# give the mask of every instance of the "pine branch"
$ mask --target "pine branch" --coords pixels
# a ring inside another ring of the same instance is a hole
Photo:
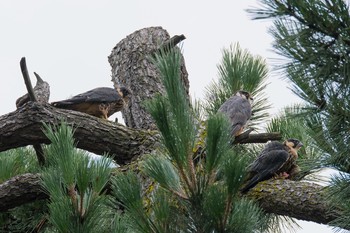
[[[100,155],[107,153],[119,164],[125,164],[138,157],[153,150],[156,143],[160,140],[156,131],[148,131],[132,129],[119,124],[101,119],[79,112],[55,108],[48,104],[41,104],[34,102],[28,102],[23,107],[0,117],[0,152],[10,149],[31,145],[44,143],[48,145],[49,141],[42,131],[43,127],[43,123],[57,125],[64,119],[71,125],[76,128],[74,137],[77,142],[77,147]]]
[[[78,112],[55,108],[47,104],[45,105],[37,103],[31,102],[21,108],[13,112],[0,116],[0,131],[5,133],[0,134],[0,152],[20,147],[42,143],[48,144],[49,142],[42,131],[43,123],[52,124],[59,124],[61,119],[66,119],[70,125],[77,127],[75,134],[75,138],[78,143],[77,147],[100,155],[107,153],[111,154],[116,162],[120,164],[125,164],[129,161],[143,154],[151,151],[159,141],[159,137],[157,131],[148,131],[132,129],[119,124],[108,121],[102,120],[92,116]],[[251,134],[237,137],[234,143],[264,143],[270,140],[280,140],[282,136],[278,133],[262,133],[260,134]]]
[[[249,191],[245,196],[251,199],[256,199],[262,208],[267,212],[296,218],[300,220],[311,221],[322,224],[327,224],[341,215],[340,209],[333,208],[329,212],[330,206],[327,202],[327,189],[319,185],[307,182],[299,182],[288,180],[276,180],[272,179],[260,183]],[[0,211],[5,211],[18,206],[34,201],[49,198],[43,191],[40,185],[40,175],[28,173],[14,177],[0,185]]]
[[[342,215],[340,208],[335,208],[328,203],[329,198],[328,197],[329,194],[326,187],[314,183],[279,179],[272,179],[259,183],[246,194],[246,197],[257,200],[261,207],[267,212],[291,217],[307,221],[323,224],[328,224],[329,222]]]
[[[182,34],[180,35],[176,35],[171,38],[164,43],[156,52],[155,54],[158,54],[162,52],[167,52],[172,48],[176,46],[177,44],[186,39],[186,37]]]
[[[35,174],[28,173],[22,175],[16,176],[5,182],[0,185],[0,213],[16,207],[38,200],[45,199],[49,197],[43,192],[41,185],[40,174]]]
[[[282,137],[280,133],[278,132],[274,132],[272,133],[268,133],[250,134],[246,134],[244,133],[235,138],[233,144],[238,144],[257,143],[265,143],[271,140],[272,141],[277,141],[282,139]]]

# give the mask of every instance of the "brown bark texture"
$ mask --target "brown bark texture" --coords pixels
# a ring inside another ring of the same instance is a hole
[[[74,136],[77,143],[77,147],[100,155],[107,153],[113,156],[114,160],[121,165],[125,165],[145,154],[149,154],[157,147],[160,137],[151,116],[146,112],[143,106],[144,101],[149,99],[158,93],[164,93],[164,88],[161,83],[159,73],[149,58],[163,45],[169,43],[170,37],[168,33],[160,27],[151,27],[134,32],[118,43],[113,49],[109,59],[112,69],[112,80],[116,85],[125,86],[133,92],[128,105],[122,112],[124,120],[127,126],[97,118],[83,113],[55,108],[48,104],[38,103],[30,101],[13,112],[0,116],[0,151],[41,143],[50,143],[42,131],[43,123],[56,125],[64,120],[75,128]],[[259,184],[248,192],[246,196],[257,200],[265,211],[309,221],[326,224],[341,213],[335,209],[332,213],[328,212],[329,206],[326,199],[326,190],[321,186],[310,183],[289,181],[269,180]],[[47,198],[39,185],[40,179],[38,174],[25,174],[14,177],[0,186],[0,211],[5,211],[14,207],[40,199]],[[267,141],[269,136],[264,134],[260,137],[251,135],[245,138],[241,138],[241,143],[251,143],[255,140]],[[188,94],[188,77],[183,59],[182,74],[182,79]],[[273,134],[273,138],[279,138],[279,135]]]
[[[5,182],[0,185],[0,212],[2,212],[18,206],[38,200],[44,199],[49,197],[43,192],[41,185],[40,174],[32,174],[28,173],[22,175],[16,176]]]
[[[78,112],[56,108],[48,104],[42,104],[35,102],[29,102],[15,111],[0,117],[0,151],[41,143],[49,144],[49,141],[43,132],[43,123],[54,125],[58,125],[63,119],[75,129],[74,136],[77,143],[77,147],[99,155],[108,154],[120,165],[125,164],[143,154],[148,153],[154,149],[155,143],[159,141],[159,137],[157,131],[146,130],[139,130],[126,127],[120,124],[102,119]]]
[[[271,179],[259,183],[247,193],[247,197],[257,200],[262,208],[267,212],[291,217],[306,221],[310,221],[323,224],[327,224],[341,214],[341,210],[333,207],[327,201],[329,194],[326,187],[313,183],[302,181],[296,181],[281,179]]]
[[[160,27],[152,27],[139,30],[129,35],[115,46],[109,58],[109,62],[112,68],[112,80],[116,86],[124,86],[130,89],[133,93],[130,98],[128,105],[122,112],[125,123],[128,127],[139,129],[156,129],[155,123],[148,112],[145,109],[143,105],[144,101],[149,100],[158,93],[161,94],[165,92],[164,87],[161,81],[160,73],[152,62],[152,59],[154,55],[163,44],[167,44],[171,39],[167,31]],[[187,93],[189,93],[189,86],[188,75],[183,58],[181,68],[182,78]]]

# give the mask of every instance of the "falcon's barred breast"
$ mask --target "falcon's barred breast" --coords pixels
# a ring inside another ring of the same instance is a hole
[[[130,90],[124,87],[117,88],[117,89],[106,87],[99,87],[75,96],[69,99],[55,102],[52,103],[52,105],[58,108],[67,109],[81,112],[101,118],[106,119],[110,116],[116,112],[121,111],[127,102],[130,95]]]

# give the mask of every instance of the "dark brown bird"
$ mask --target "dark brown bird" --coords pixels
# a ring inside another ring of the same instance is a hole
[[[34,72],[35,75],[37,80],[35,87],[33,89],[34,93],[36,98],[39,103],[46,103],[49,101],[50,93],[50,87],[48,83],[42,80],[40,76],[36,73]],[[22,106],[30,100],[28,93],[24,95],[16,100],[16,107],[18,108]]]
[[[276,141],[268,143],[263,150],[255,160],[248,168],[248,173],[245,184],[241,190],[242,194],[248,191],[261,181],[269,179],[273,177],[279,177],[288,178],[295,175],[295,173],[299,171],[299,167],[296,163],[298,156],[297,152],[303,145],[299,140],[295,139],[289,139],[282,143]]]
[[[130,90],[124,87],[117,87],[116,89],[107,87],[99,87],[86,92],[75,96],[69,99],[56,102],[53,102],[52,105],[58,108],[67,109],[81,112],[104,119],[106,119],[116,112],[121,111],[128,101],[129,97],[131,93]]]
[[[242,91],[239,91],[234,95],[225,101],[223,105],[220,107],[218,111],[224,113],[229,119],[231,123],[231,135],[236,137],[242,133],[246,125],[252,114],[251,106],[251,102],[253,99],[250,94],[249,92],[244,91],[240,90]]]

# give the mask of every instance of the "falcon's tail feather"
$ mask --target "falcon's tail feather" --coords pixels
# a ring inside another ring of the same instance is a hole
[[[249,191],[249,190],[255,186],[260,182],[268,179],[272,177],[268,171],[264,171],[264,172],[257,174],[256,174],[244,184],[244,186],[240,189],[241,193],[245,193]]]
[[[243,187],[240,189],[241,193],[245,193],[249,191],[252,188],[258,183],[261,181],[260,176],[261,175],[255,175],[255,176],[251,178],[253,179],[248,180],[247,183],[245,183]]]

